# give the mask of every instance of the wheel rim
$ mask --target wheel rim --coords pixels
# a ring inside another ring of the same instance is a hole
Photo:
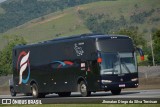
[[[86,92],[86,86],[87,85],[83,84],[81,86],[81,92]]]
[[[33,87],[32,92],[33,96],[36,96],[37,95],[37,91],[36,91],[35,87]]]

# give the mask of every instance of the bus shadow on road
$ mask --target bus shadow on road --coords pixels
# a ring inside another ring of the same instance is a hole
[[[115,97],[118,96],[122,96],[127,95],[125,96],[135,94],[141,93],[139,92],[123,92],[119,95],[113,95],[109,92],[104,93],[106,92],[99,92],[97,93],[92,93],[91,96],[88,97],[89,98],[90,97],[94,97],[92,98],[97,97],[103,97],[108,96],[113,97],[111,96]],[[52,95],[46,95],[46,98],[69,98],[67,97],[59,97],[58,95],[54,95],[50,94]],[[82,97],[80,93],[75,93],[77,94],[73,93],[72,93],[70,97],[71,98],[78,97],[82,98]],[[83,98],[87,98],[87,97],[85,97]]]
[[[92,93],[91,96],[86,97],[82,97],[85,98],[89,98],[94,97],[92,98],[97,97],[103,97],[101,98],[106,97],[114,97],[114,98],[122,96],[124,97],[127,96],[125,97],[132,95],[140,93],[141,92],[121,92],[121,94],[119,95],[112,95],[112,93],[110,92],[99,92],[95,93]],[[79,98],[77,97],[82,98],[81,93],[80,95],[80,93],[75,93],[73,92],[70,97],[60,97],[56,94],[50,94],[45,96],[45,98],[50,98],[48,99],[53,98]],[[34,99],[32,98],[34,97],[30,96],[19,95],[18,98],[23,99]]]
[[[113,95],[112,93],[108,92],[106,93],[94,93],[90,96],[94,96],[92,97],[96,96],[94,97],[101,96],[116,96],[114,97],[119,96],[130,95],[134,94],[138,94],[140,92],[122,92],[121,94],[117,95]]]

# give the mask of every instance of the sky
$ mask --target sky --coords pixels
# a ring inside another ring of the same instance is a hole
[[[0,0],[0,3],[4,1],[7,1],[5,0]]]

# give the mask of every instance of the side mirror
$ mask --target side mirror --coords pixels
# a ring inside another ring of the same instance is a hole
[[[98,57],[100,58],[97,58],[97,62],[100,63],[102,63],[102,58]]]
[[[138,51],[140,55],[141,61],[144,61],[144,53],[141,48],[136,48],[137,52]]]

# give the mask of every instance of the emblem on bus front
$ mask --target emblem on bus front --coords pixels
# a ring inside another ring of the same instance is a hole
[[[121,78],[120,81],[123,82],[123,78]]]
[[[76,52],[77,56],[82,56],[84,52],[82,48],[83,47],[77,46],[79,45],[75,43],[74,45],[74,49]]]
[[[19,73],[19,84],[23,83],[27,83],[29,79],[30,75],[30,64],[29,60],[30,50],[27,54],[25,51],[23,51],[19,54],[17,64],[17,71],[19,67],[20,68]],[[26,78],[27,79],[23,79],[22,77],[23,73],[27,70],[25,69],[28,69],[28,74]]]

